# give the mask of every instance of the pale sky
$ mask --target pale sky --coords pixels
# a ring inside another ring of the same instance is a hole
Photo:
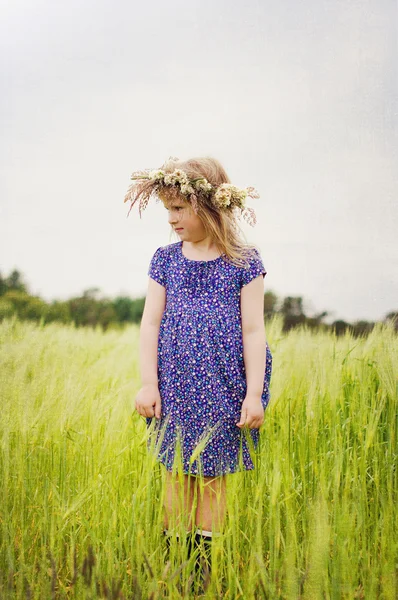
[[[159,167],[169,155],[181,158],[212,156],[221,161],[234,185],[256,187],[261,197],[249,201],[258,216],[255,228],[241,221],[247,240],[258,245],[267,271],[263,287],[281,297],[302,295],[307,314],[329,311],[328,323],[338,318],[379,320],[398,307],[398,163],[397,6],[393,0],[315,0],[272,2],[268,0],[181,0],[115,3],[108,0],[61,3],[19,0],[3,5],[0,26],[1,73],[0,106],[1,141],[0,216],[0,270],[3,276],[18,268],[32,291],[47,300],[69,298],[97,286],[105,296],[142,296],[146,294],[150,258],[158,247],[180,239],[169,234],[166,209],[152,200],[140,218],[135,206],[126,219],[129,206],[122,202],[134,170]]]

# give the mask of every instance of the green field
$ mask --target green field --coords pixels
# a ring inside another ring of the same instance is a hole
[[[63,598],[188,598],[190,563],[183,560],[183,547],[173,543],[168,563],[162,538],[164,470],[147,452],[145,422],[132,408],[139,387],[138,354],[139,327],[132,326],[121,332],[80,329],[53,324],[45,327],[9,319],[0,323],[1,412],[0,431],[0,598],[42,599]],[[271,400],[266,412],[255,471],[231,475],[228,484],[228,507],[224,536],[214,545],[213,576],[207,591],[207,598],[338,600],[366,599],[396,600],[398,587],[397,402],[398,338],[392,326],[378,325],[368,338],[339,337],[302,329],[283,334],[279,316],[265,327],[273,357]]]

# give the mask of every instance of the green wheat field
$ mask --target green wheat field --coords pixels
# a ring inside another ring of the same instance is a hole
[[[229,475],[226,519],[223,536],[214,540],[212,575],[197,589],[191,563],[184,555],[185,544],[175,539],[168,555],[162,538],[163,518],[164,470],[146,450],[147,431],[144,420],[134,410],[134,399],[140,385],[138,353],[139,327],[134,325],[123,330],[77,329],[56,324],[44,325],[8,319],[0,323],[1,412],[0,441],[0,599],[106,598],[145,599],[198,597],[238,599],[335,600],[398,600],[397,436],[397,397],[398,339],[392,325],[379,324],[367,338],[354,338],[349,332],[341,337],[302,328],[284,334],[279,316],[266,324],[267,339],[273,355],[271,400],[266,412],[254,471]]]

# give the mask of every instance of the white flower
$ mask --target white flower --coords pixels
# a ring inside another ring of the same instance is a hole
[[[231,184],[225,183],[218,186],[218,187],[213,200],[215,205],[221,208],[224,208],[228,206],[237,206],[241,208],[244,208],[247,195],[248,195],[248,191],[239,188]]]
[[[163,170],[159,169],[158,170],[154,170],[150,171],[149,176],[150,179],[155,181],[160,180],[162,180],[165,174]]]
[[[196,180],[194,184],[197,190],[207,192],[212,190],[212,186],[205,178],[201,178],[201,179]]]
[[[236,196],[238,206],[239,206],[243,208],[245,206],[246,202],[247,195],[247,191],[243,189],[244,190],[238,190],[236,193],[235,198]]]
[[[187,184],[183,183],[182,185],[181,183],[181,193],[184,194],[189,194],[194,193],[194,189],[188,182]]]
[[[220,208],[228,206],[231,204],[232,189],[232,185],[224,183],[219,186],[214,196],[214,204]]]
[[[164,183],[169,185],[173,184],[173,180],[172,179],[171,174],[166,174],[168,175],[165,175],[164,179]]]
[[[188,184],[189,180],[186,174],[183,170],[179,169],[175,169],[172,174],[167,174],[164,178],[165,183],[171,185],[175,184],[176,183],[184,184]]]

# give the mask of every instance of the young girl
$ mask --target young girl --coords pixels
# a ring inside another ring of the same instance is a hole
[[[125,197],[132,205],[139,200],[140,215],[152,195],[161,200],[168,212],[168,222],[180,240],[155,250],[150,263],[148,287],[140,332],[140,355],[142,386],[135,399],[136,409],[151,429],[148,445],[156,448],[156,458],[166,469],[166,480],[164,532],[169,533],[169,518],[175,498],[182,492],[186,506],[179,509],[190,514],[195,497],[197,501],[194,524],[189,521],[188,533],[194,530],[196,543],[221,534],[225,513],[226,476],[238,471],[254,469],[250,448],[257,448],[265,410],[269,402],[272,355],[265,337],[264,320],[264,289],[263,282],[266,272],[258,249],[242,242],[237,220],[242,215],[252,226],[256,221],[254,210],[244,205],[247,197],[259,198],[254,188],[240,189],[232,185],[224,169],[216,159],[200,158],[182,161],[171,157],[159,170],[136,171],[131,177],[133,181]],[[178,482],[172,477],[178,461],[183,473]],[[201,494],[196,493],[201,480]]]

